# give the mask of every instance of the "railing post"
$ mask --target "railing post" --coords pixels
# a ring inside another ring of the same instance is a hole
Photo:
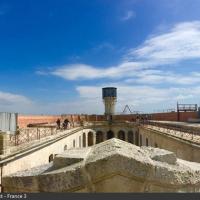
[[[14,138],[15,142],[15,146],[17,146],[17,137],[16,139],[17,135],[15,133]]]
[[[37,134],[37,139],[36,137],[37,141],[39,137],[38,134],[38,127],[36,132]]]
[[[26,131],[27,137],[28,143],[29,141],[29,130],[28,129]]]
[[[40,129],[38,127],[38,140],[40,140]]]
[[[16,145],[19,145],[19,135],[16,135]]]
[[[192,141],[194,138],[194,132],[192,130]]]

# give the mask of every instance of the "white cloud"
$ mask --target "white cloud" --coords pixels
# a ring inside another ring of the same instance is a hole
[[[30,110],[34,103],[33,101],[26,97],[22,95],[16,94],[5,92],[0,91],[0,111],[3,112],[22,112],[23,110],[27,111]]]
[[[148,39],[139,47],[135,49],[130,50],[129,57],[130,58],[134,58],[136,57],[140,59],[150,60],[155,62],[167,64],[189,59],[193,59],[200,58],[200,21],[194,21],[192,22],[187,22],[178,24],[172,28],[169,32],[158,35],[153,36]]]
[[[200,21],[194,21],[190,22],[180,23],[176,25],[170,30],[168,32],[157,35],[153,35],[148,39],[140,46],[136,48],[130,50],[125,57],[122,62],[115,66],[109,66],[106,68],[100,68],[93,66],[82,64],[65,65],[56,68],[51,74],[61,77],[68,80],[87,79],[95,79],[110,78],[114,79],[131,77],[132,78],[137,78],[137,74],[141,73],[145,70],[161,68],[159,67],[171,64],[176,64],[181,61],[188,60],[196,59],[200,59]],[[180,78],[174,82],[178,84],[187,83],[185,82],[191,83],[191,80],[187,79],[187,77],[176,76],[168,77],[163,79],[163,76],[150,74],[146,79],[152,80],[156,81],[160,83],[161,81],[172,82],[177,78]],[[192,82],[194,83],[198,82],[196,77]],[[142,82],[142,76],[138,82]]]
[[[82,98],[74,100],[75,101],[53,102],[47,102],[33,101],[26,97],[22,95],[5,92],[0,91],[0,112],[15,112],[23,114],[60,114],[69,113],[73,114],[88,113],[88,112],[92,114],[97,112],[101,113],[103,110],[103,105],[100,101],[96,99],[96,100],[86,98]]]
[[[59,68],[53,72],[51,74],[62,77],[63,78],[71,80],[75,80],[79,78],[93,79],[94,78],[101,78],[103,75],[103,70],[98,69],[88,65],[82,64],[73,64],[75,65],[71,65],[63,66]]]
[[[34,102],[25,97],[21,95],[14,94],[2,92],[0,94],[0,110],[3,111],[16,112],[30,114],[57,114],[66,113],[70,114],[75,113],[82,113],[95,114],[93,113],[103,114],[104,110],[104,107],[102,99],[102,87],[109,86],[114,86],[118,88],[117,112],[121,112],[127,103],[132,109],[142,111],[150,112],[155,109],[161,109],[164,107],[171,107],[175,109],[176,101],[192,103],[198,103],[198,98],[200,95],[200,87],[190,87],[186,88],[182,87],[159,88],[152,86],[142,85],[138,86],[132,85],[128,85],[120,83],[104,83],[106,84],[95,86],[78,86],[76,89],[80,97],[72,101],[52,102],[48,102],[44,103],[40,102]]]
[[[117,111],[121,112],[126,104],[130,105],[136,110],[140,110],[150,112],[155,108],[159,109],[163,106],[166,107],[170,105],[175,108],[177,101],[184,102],[189,102],[194,103],[198,101],[197,95],[198,97],[200,94],[200,87],[179,88],[175,87],[167,88],[159,88],[147,86],[146,85],[140,86],[133,86],[123,85],[119,83],[115,84],[110,83],[110,85],[108,84],[105,86],[113,86],[117,87],[118,98],[117,103]],[[102,89],[105,85],[98,86],[80,86],[76,88],[79,93],[81,98],[85,100],[89,99],[99,105],[102,105],[102,100],[101,93]],[[87,110],[90,110],[89,106]]]
[[[197,72],[187,73],[189,74],[185,75],[176,74],[172,72],[163,71],[155,70],[147,70],[138,73],[134,75],[138,78],[133,78],[127,79],[123,82],[127,83],[131,83],[154,84],[166,83],[182,85],[191,85],[200,83],[200,74]]]
[[[146,41],[138,47],[130,50],[129,51],[118,65],[104,68],[83,64],[74,64],[55,67],[57,68],[49,73],[61,77],[67,80],[92,79],[108,79],[106,84],[90,86],[78,86],[76,89],[80,97],[80,98],[73,102],[69,102],[50,104],[36,107],[44,112],[49,110],[66,113],[73,113],[75,109],[77,113],[103,113],[103,104],[101,94],[102,87],[109,86],[114,86],[118,88],[118,97],[119,95],[117,106],[118,111],[122,111],[124,106],[127,104],[131,105],[136,110],[140,110],[151,111],[155,108],[160,109],[167,107],[175,107],[176,101],[191,103],[199,103],[198,97],[200,96],[200,87],[196,86],[200,83],[200,72],[191,72],[187,74],[181,74],[172,69],[170,71],[165,69],[170,65],[174,66],[182,61],[189,60],[200,60],[200,21],[196,21],[192,22],[180,23],[173,27],[168,31],[164,33],[150,36]],[[161,83],[167,83],[168,88],[164,87]]]
[[[0,90],[0,104],[11,105],[11,104],[20,103],[24,104],[31,103],[31,101],[27,98],[26,97],[21,95],[15,94],[5,92],[1,92]]]
[[[86,79],[105,78],[115,78],[113,79],[120,78],[126,76],[130,76],[134,75],[134,72],[141,69],[143,67],[138,65],[140,64],[136,62],[125,62],[115,67],[115,66],[103,69],[102,68],[98,68],[91,66],[83,64],[78,64],[68,65],[62,66],[55,70],[56,71],[51,72],[51,74],[62,77],[63,78],[69,80]]]

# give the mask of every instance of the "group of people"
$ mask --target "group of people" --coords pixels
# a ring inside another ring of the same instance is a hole
[[[70,123],[68,119],[65,119],[61,124],[61,120],[59,119],[58,118],[56,122],[57,126],[57,129],[67,129]]]
[[[137,115],[136,118],[136,122],[143,123],[145,123],[153,117],[150,115]]]

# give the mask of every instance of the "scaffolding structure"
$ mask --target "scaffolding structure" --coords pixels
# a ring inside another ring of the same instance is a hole
[[[132,111],[129,105],[125,105],[124,109],[123,109],[122,113],[119,114],[127,114],[127,112],[131,114],[140,114],[143,112],[139,111]]]
[[[197,112],[198,110],[198,105],[196,104],[179,104],[177,101],[177,121],[180,121],[180,112]]]

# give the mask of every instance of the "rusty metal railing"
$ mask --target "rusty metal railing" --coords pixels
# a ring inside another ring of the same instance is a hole
[[[63,128],[59,129],[54,125],[39,125],[35,127],[32,127],[20,129],[16,132],[19,134],[11,135],[10,136],[10,146],[17,146],[23,144],[28,143],[35,140],[39,140],[46,137],[53,135],[54,135],[63,131],[68,130],[72,128],[80,127],[81,125],[81,124],[77,122],[72,124],[70,123],[68,127],[64,129]]]
[[[175,137],[180,138],[185,140],[190,141],[194,143],[200,144],[200,128],[190,126],[182,125],[174,123],[175,124],[167,123],[155,122],[149,121],[147,121],[140,124],[144,126],[144,127],[168,134]]]
[[[53,135],[57,134],[57,130],[58,131],[55,127],[46,127],[44,128],[30,128],[20,129],[18,133],[19,134],[11,135],[10,136],[10,146],[17,146],[26,143],[28,143],[35,140],[40,140],[42,138]]]

